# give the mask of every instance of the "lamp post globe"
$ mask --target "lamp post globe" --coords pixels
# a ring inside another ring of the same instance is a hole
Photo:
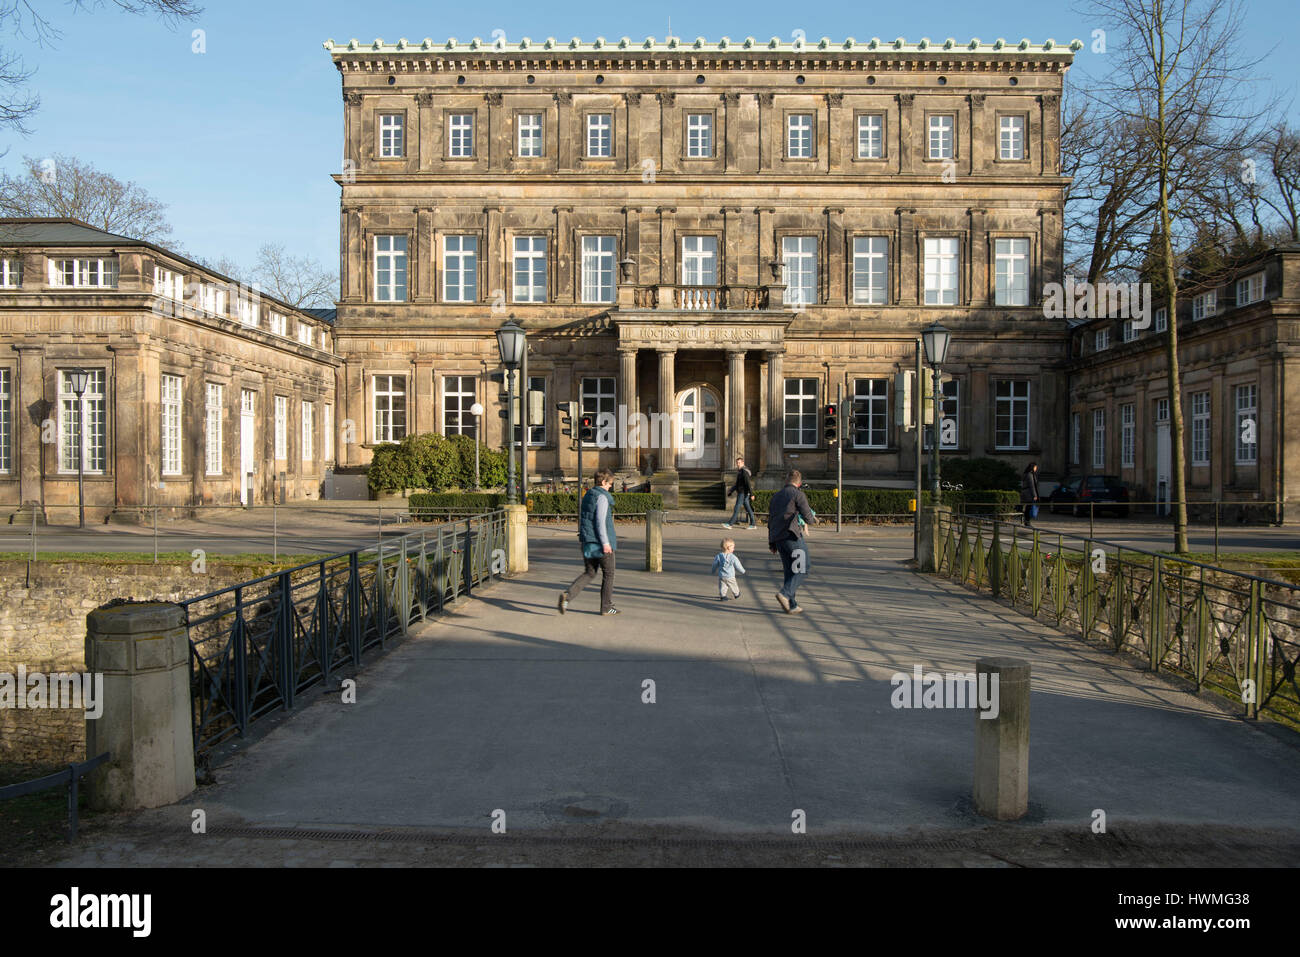
[[[932,503],[936,506],[941,505],[941,496],[939,446],[941,441],[942,399],[940,384],[940,366],[944,363],[951,340],[951,333],[937,321],[920,333],[927,360],[932,369],[933,399],[931,450],[931,481]]]
[[[496,332],[501,361],[506,370],[507,398],[507,425],[506,444],[508,456],[507,499],[508,504],[518,504],[514,455],[514,387],[515,373],[523,360],[526,348],[526,333],[514,320],[512,315]]]
[[[484,411],[484,407],[481,403],[475,402],[470,406],[470,412],[475,418],[475,491],[480,490],[480,453],[479,449],[480,439],[481,417]]]

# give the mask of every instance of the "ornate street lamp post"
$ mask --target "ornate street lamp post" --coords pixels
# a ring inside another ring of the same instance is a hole
[[[513,315],[496,333],[501,361],[507,372],[507,434],[508,468],[507,499],[509,504],[518,504],[518,493],[513,452],[514,436],[514,415],[515,375],[522,361],[526,347],[526,333],[514,320]]]
[[[940,475],[939,454],[942,399],[940,392],[940,366],[944,363],[951,338],[950,332],[939,323],[935,322],[921,333],[926,358],[932,369],[933,385],[932,443],[931,458],[931,486],[933,505],[941,505],[940,492]]]
[[[474,489],[476,492],[480,491],[480,459],[479,444],[481,440],[481,417],[484,411],[484,407],[481,403],[475,402],[470,409],[471,414],[475,416],[475,482]]]
[[[84,495],[85,412],[84,395],[88,388],[90,373],[82,368],[68,372],[70,386],[77,398],[78,416],[77,421],[78,461],[79,528],[85,529]]]

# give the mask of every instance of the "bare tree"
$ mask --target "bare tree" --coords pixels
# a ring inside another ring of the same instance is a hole
[[[338,284],[337,276],[314,259],[290,256],[283,245],[267,243],[258,250],[257,259],[250,273],[251,278],[260,285],[264,292],[295,307],[331,307]]]
[[[1176,248],[1179,236],[1195,231],[1196,200],[1220,172],[1205,158],[1253,146],[1257,136],[1252,130],[1269,107],[1254,108],[1248,100],[1249,72],[1255,65],[1239,53],[1239,26],[1245,15],[1238,0],[1091,0],[1090,8],[1120,40],[1104,80],[1098,86],[1093,96],[1110,114],[1125,121],[1124,129],[1140,130],[1145,146],[1143,166],[1154,178],[1157,190],[1158,260],[1163,267],[1165,307],[1169,318],[1166,337],[1172,448],[1171,476],[1176,552],[1187,552],[1184,435],[1178,349]]]
[[[30,132],[26,124],[39,107],[39,98],[25,87],[34,72],[26,67],[20,54],[0,48],[0,128],[6,127],[23,134]],[[22,39],[40,46],[53,45],[61,36],[61,31],[37,8],[33,0],[0,0],[0,33],[11,31]],[[202,12],[202,8],[190,0],[69,0],[68,6],[75,10],[98,9],[109,5],[132,15],[156,14],[167,23],[193,19]]]
[[[40,159],[24,157],[25,172],[18,176],[0,175],[0,213],[6,216],[35,217],[69,217],[78,219],[105,231],[153,242],[162,242],[173,231],[165,218],[166,205],[132,182],[124,182],[74,157],[56,156]]]
[[[1281,220],[1291,241],[1300,240],[1300,132],[1290,128],[1285,122],[1277,122],[1256,150],[1257,165],[1262,165],[1269,176],[1268,185],[1261,192],[1261,199]]]

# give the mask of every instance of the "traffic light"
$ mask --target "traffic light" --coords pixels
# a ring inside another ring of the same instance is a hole
[[[824,435],[828,444],[833,443],[838,440],[838,419],[837,415],[838,409],[835,404],[829,404],[825,406],[824,415]]]
[[[579,442],[594,442],[595,434],[594,426],[595,418],[594,414],[588,413],[583,413],[579,418]]]
[[[573,419],[576,413],[576,403],[571,401],[557,402],[556,407],[561,414],[561,434],[567,436],[572,436]]]

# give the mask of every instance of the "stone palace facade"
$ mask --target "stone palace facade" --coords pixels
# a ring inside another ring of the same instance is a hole
[[[356,423],[355,442],[339,449],[340,466],[364,466],[375,446],[413,432],[463,433],[502,443],[495,329],[512,315],[529,333],[529,388],[545,393],[545,420],[529,427],[529,469],[534,476],[574,475],[577,449],[560,431],[556,402],[576,400],[587,413],[674,414],[674,427],[599,451],[599,462],[628,476],[655,473],[657,491],[689,473],[717,474],[742,454],[767,485],[790,465],[812,474],[833,472],[835,455],[822,430],[825,405],[842,399],[845,477],[900,486],[910,480],[918,436],[895,421],[903,373],[914,370],[919,332],[938,319],[955,335],[946,370],[942,450],[1064,471],[1066,328],[1042,315],[1041,289],[1062,276],[1064,180],[1059,169],[1060,98],[1077,43],[683,40],[642,40],[325,43],[343,83],[344,159],[340,174],[341,286],[336,333],[341,417]],[[488,408],[480,423],[468,411],[476,401]]]

